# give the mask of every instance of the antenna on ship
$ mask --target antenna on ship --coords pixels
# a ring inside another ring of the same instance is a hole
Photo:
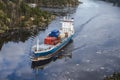
[[[70,17],[70,4],[68,4],[67,7],[68,8],[67,19]]]

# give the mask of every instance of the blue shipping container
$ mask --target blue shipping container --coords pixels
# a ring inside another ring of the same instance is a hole
[[[48,35],[51,37],[58,37],[60,32],[58,31],[60,30],[55,30],[51,31],[52,32]]]

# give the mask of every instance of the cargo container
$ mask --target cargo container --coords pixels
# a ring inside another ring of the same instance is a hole
[[[49,36],[44,39],[44,44],[48,44],[53,45],[53,41],[57,40],[56,39],[55,37],[49,37]]]
[[[55,45],[61,41],[57,38],[55,37],[49,37],[49,36],[44,39],[44,44]]]
[[[54,30],[50,32],[49,35],[50,37],[54,37],[58,38],[59,34],[60,34],[59,30]]]

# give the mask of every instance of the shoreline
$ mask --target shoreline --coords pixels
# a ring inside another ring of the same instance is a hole
[[[113,3],[113,6],[117,6],[120,7],[120,1],[118,0],[101,0],[103,1],[111,3]]]

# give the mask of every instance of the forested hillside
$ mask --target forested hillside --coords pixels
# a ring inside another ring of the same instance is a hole
[[[43,11],[41,11],[38,7],[34,8],[29,7],[23,0],[0,0],[0,33],[4,33],[3,32],[13,29],[11,30],[16,29],[14,30],[21,28],[23,28],[28,29],[34,27],[31,25],[39,25],[37,26],[42,27],[49,23],[54,17],[54,16],[47,12]]]
[[[48,11],[43,11],[38,8],[41,7],[48,7],[57,8],[61,8],[69,6],[74,6],[80,3],[79,2],[78,0],[0,0],[0,33],[4,33],[4,32],[12,30],[27,29],[32,29],[36,27],[42,28],[51,22],[51,20],[55,18],[55,16],[50,13],[46,12]],[[30,3],[38,4],[37,5],[37,7],[30,7]]]

